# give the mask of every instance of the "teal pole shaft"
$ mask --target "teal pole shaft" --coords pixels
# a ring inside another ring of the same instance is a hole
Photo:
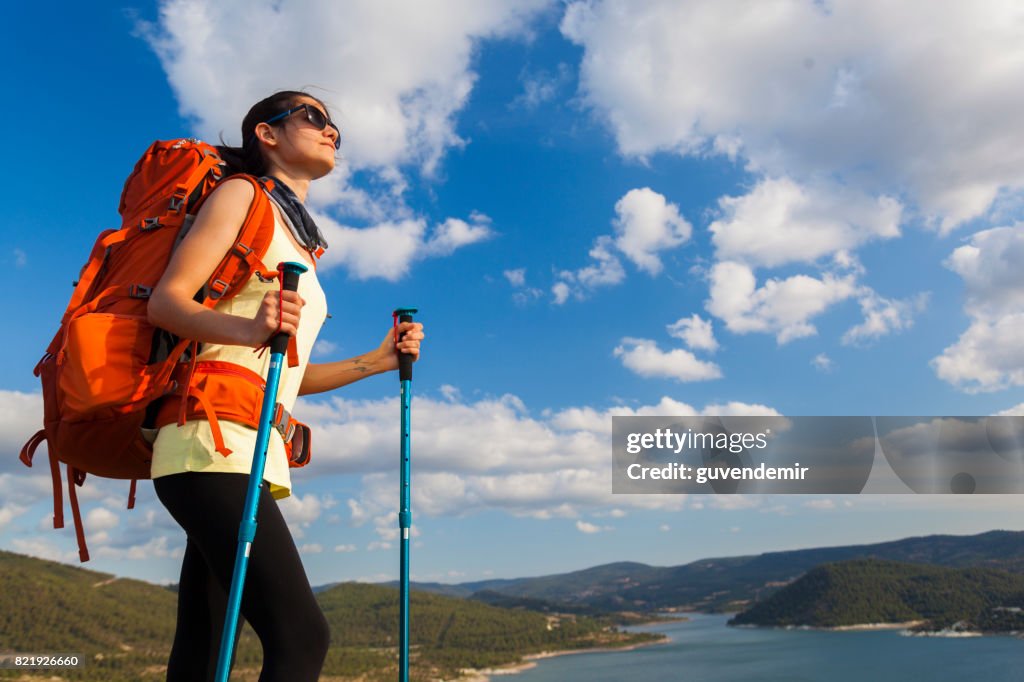
[[[401,385],[401,479],[399,524],[401,536],[400,555],[400,569],[401,573],[400,594],[400,682],[408,682],[409,630],[409,538],[412,519],[410,504],[410,480],[411,476],[410,453],[410,416],[411,380],[403,380]]]
[[[274,409],[277,399],[281,370],[289,339],[288,334],[278,333],[271,342],[271,357],[261,411],[250,477],[239,530],[237,547],[215,678],[217,682],[227,682],[234,651],[234,646],[250,551],[257,529],[257,513],[260,491],[263,487],[263,477]],[[278,270],[283,273],[283,288],[292,291],[297,289],[299,275],[308,269],[300,263],[279,263]]]
[[[400,539],[400,596],[399,623],[399,682],[409,682],[409,553],[410,531],[412,521],[410,488],[411,478],[411,401],[412,357],[407,354],[398,353],[399,365],[401,415],[400,452],[400,506],[399,517]],[[394,311],[393,315],[402,322],[411,322],[413,313],[417,312],[417,308],[399,308]]]

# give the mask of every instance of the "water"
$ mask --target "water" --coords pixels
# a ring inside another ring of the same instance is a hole
[[[857,631],[835,632],[738,628],[726,627],[727,616],[691,614],[689,622],[639,626],[629,630],[666,633],[673,641],[624,652],[604,652],[568,655],[537,661],[537,666],[512,677],[493,677],[494,682],[621,682],[625,681],[692,682],[912,682],[1024,682],[1024,640],[1008,636],[961,638],[915,637],[901,636],[898,631]]]

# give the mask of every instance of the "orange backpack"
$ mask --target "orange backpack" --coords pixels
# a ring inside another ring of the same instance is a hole
[[[121,229],[108,229],[98,236],[55,335],[33,373],[41,378],[44,404],[44,428],[33,435],[21,450],[20,460],[31,468],[34,451],[45,440],[48,445],[54,494],[54,528],[63,528],[63,500],[59,462],[66,463],[69,496],[82,563],[89,560],[75,487],[82,486],[88,473],[107,478],[131,480],[127,508],[134,508],[137,479],[149,479],[153,440],[159,426],[196,417],[209,420],[218,452],[227,456],[217,421],[217,416],[257,428],[265,379],[244,367],[222,362],[197,362],[198,343],[177,337],[148,323],[147,299],[166,268],[173,251],[191,225],[200,204],[224,174],[224,166],[214,147],[194,139],[153,142],[126,181],[120,200]],[[255,196],[234,244],[195,298],[208,308],[237,294],[251,277],[271,278],[279,275],[261,261],[275,233],[272,203],[263,188],[273,181],[237,174],[255,185]],[[290,467],[305,466],[311,457],[309,431],[278,404],[273,423],[284,439]],[[293,338],[289,350],[289,365],[298,364]]]

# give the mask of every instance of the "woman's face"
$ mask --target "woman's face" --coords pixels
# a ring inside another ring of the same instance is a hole
[[[318,129],[304,109],[300,109],[285,118],[276,128],[271,154],[276,163],[315,179],[326,175],[332,171],[335,166],[337,149],[334,147],[339,133],[330,125],[325,125],[322,129]],[[294,108],[305,104],[316,109],[326,122],[330,120],[322,104],[310,97],[302,97],[289,108]]]

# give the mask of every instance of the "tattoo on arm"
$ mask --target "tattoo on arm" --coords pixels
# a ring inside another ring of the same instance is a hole
[[[362,373],[366,373],[370,372],[370,368],[366,361],[361,358],[357,358],[353,360],[353,370]]]

